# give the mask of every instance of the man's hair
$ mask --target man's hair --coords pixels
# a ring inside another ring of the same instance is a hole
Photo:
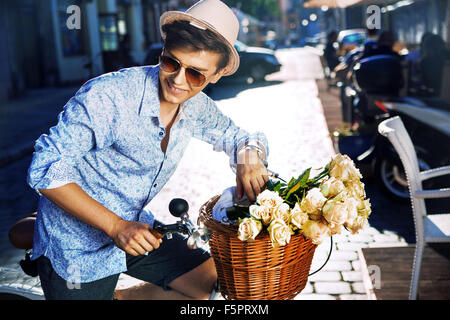
[[[367,34],[369,36],[377,36],[378,34],[378,30],[375,28],[366,28]]]
[[[203,30],[191,25],[188,21],[176,21],[162,26],[162,30],[166,35],[164,43],[164,47],[168,50],[185,49],[195,51],[200,51],[204,50],[220,54],[221,57],[219,61],[216,73],[227,66],[229,61],[230,51],[225,43],[213,32],[207,29]]]
[[[395,38],[394,34],[390,31],[383,31],[380,35],[377,42],[378,46],[387,46],[391,48],[394,46],[395,42]]]

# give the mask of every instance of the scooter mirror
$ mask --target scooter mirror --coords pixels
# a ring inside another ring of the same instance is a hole
[[[189,205],[187,201],[183,199],[179,198],[173,198],[169,204],[169,210],[172,215],[176,217],[181,217],[181,216],[189,211]]]

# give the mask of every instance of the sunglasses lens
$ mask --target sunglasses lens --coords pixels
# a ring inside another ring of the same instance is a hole
[[[180,67],[180,64],[175,60],[167,56],[161,56],[160,60],[161,62],[161,64],[160,64],[163,70],[167,72],[173,72],[177,71]]]
[[[185,71],[186,78],[193,86],[198,87],[202,86],[205,82],[206,81],[206,77],[201,73],[192,68],[186,68]],[[181,67],[180,63],[171,57],[162,55],[161,57],[160,55],[160,65],[163,70],[170,73],[178,71]]]
[[[186,79],[194,86],[198,87],[203,85],[206,80],[205,76],[199,72],[191,68],[187,68],[189,69],[186,69]]]

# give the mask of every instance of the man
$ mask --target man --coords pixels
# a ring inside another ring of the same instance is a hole
[[[380,55],[391,55],[396,57],[400,59],[401,58],[399,54],[393,50],[393,47],[395,43],[395,38],[394,34],[390,31],[383,31],[380,35],[378,39],[375,47],[368,51],[364,51],[363,54],[360,59],[363,59],[371,56]]]
[[[216,82],[223,76],[233,74],[239,66],[239,56],[233,46],[238,34],[239,24],[232,11],[219,0],[205,0],[197,3],[186,12],[166,12],[160,19],[161,31],[165,44],[159,65],[131,68],[103,75],[88,82],[71,98],[58,118],[58,124],[50,129],[49,135],[42,135],[37,141],[28,174],[28,184],[41,193],[35,229],[32,259],[36,259],[42,286],[47,299],[111,299],[119,276],[122,272],[155,285],[150,296],[176,299],[193,298],[207,298],[217,278],[213,260],[206,251],[188,249],[181,235],[165,241],[157,240],[149,230],[154,222],[153,214],[143,209],[161,189],[173,173],[191,137],[199,138],[213,145],[214,151],[225,151],[230,157],[230,164],[235,166],[238,197],[245,195],[253,202],[268,180],[267,171],[260,158],[265,158],[268,149],[265,135],[260,133],[250,134],[238,127],[218,109],[214,102],[201,91],[207,84]]]
[[[327,36],[327,43],[323,54],[328,67],[329,67],[330,71],[331,73],[339,63],[338,47],[339,45],[337,42],[338,34],[336,30],[332,30]]]

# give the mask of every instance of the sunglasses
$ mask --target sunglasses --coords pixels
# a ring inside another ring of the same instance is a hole
[[[196,70],[192,68],[185,68],[185,72],[186,80],[191,84],[196,87],[200,87],[205,83],[206,79],[205,75]],[[159,61],[160,59],[160,66],[162,70],[169,73],[173,73],[178,71],[181,67],[180,62],[175,59],[165,55],[161,55]]]

